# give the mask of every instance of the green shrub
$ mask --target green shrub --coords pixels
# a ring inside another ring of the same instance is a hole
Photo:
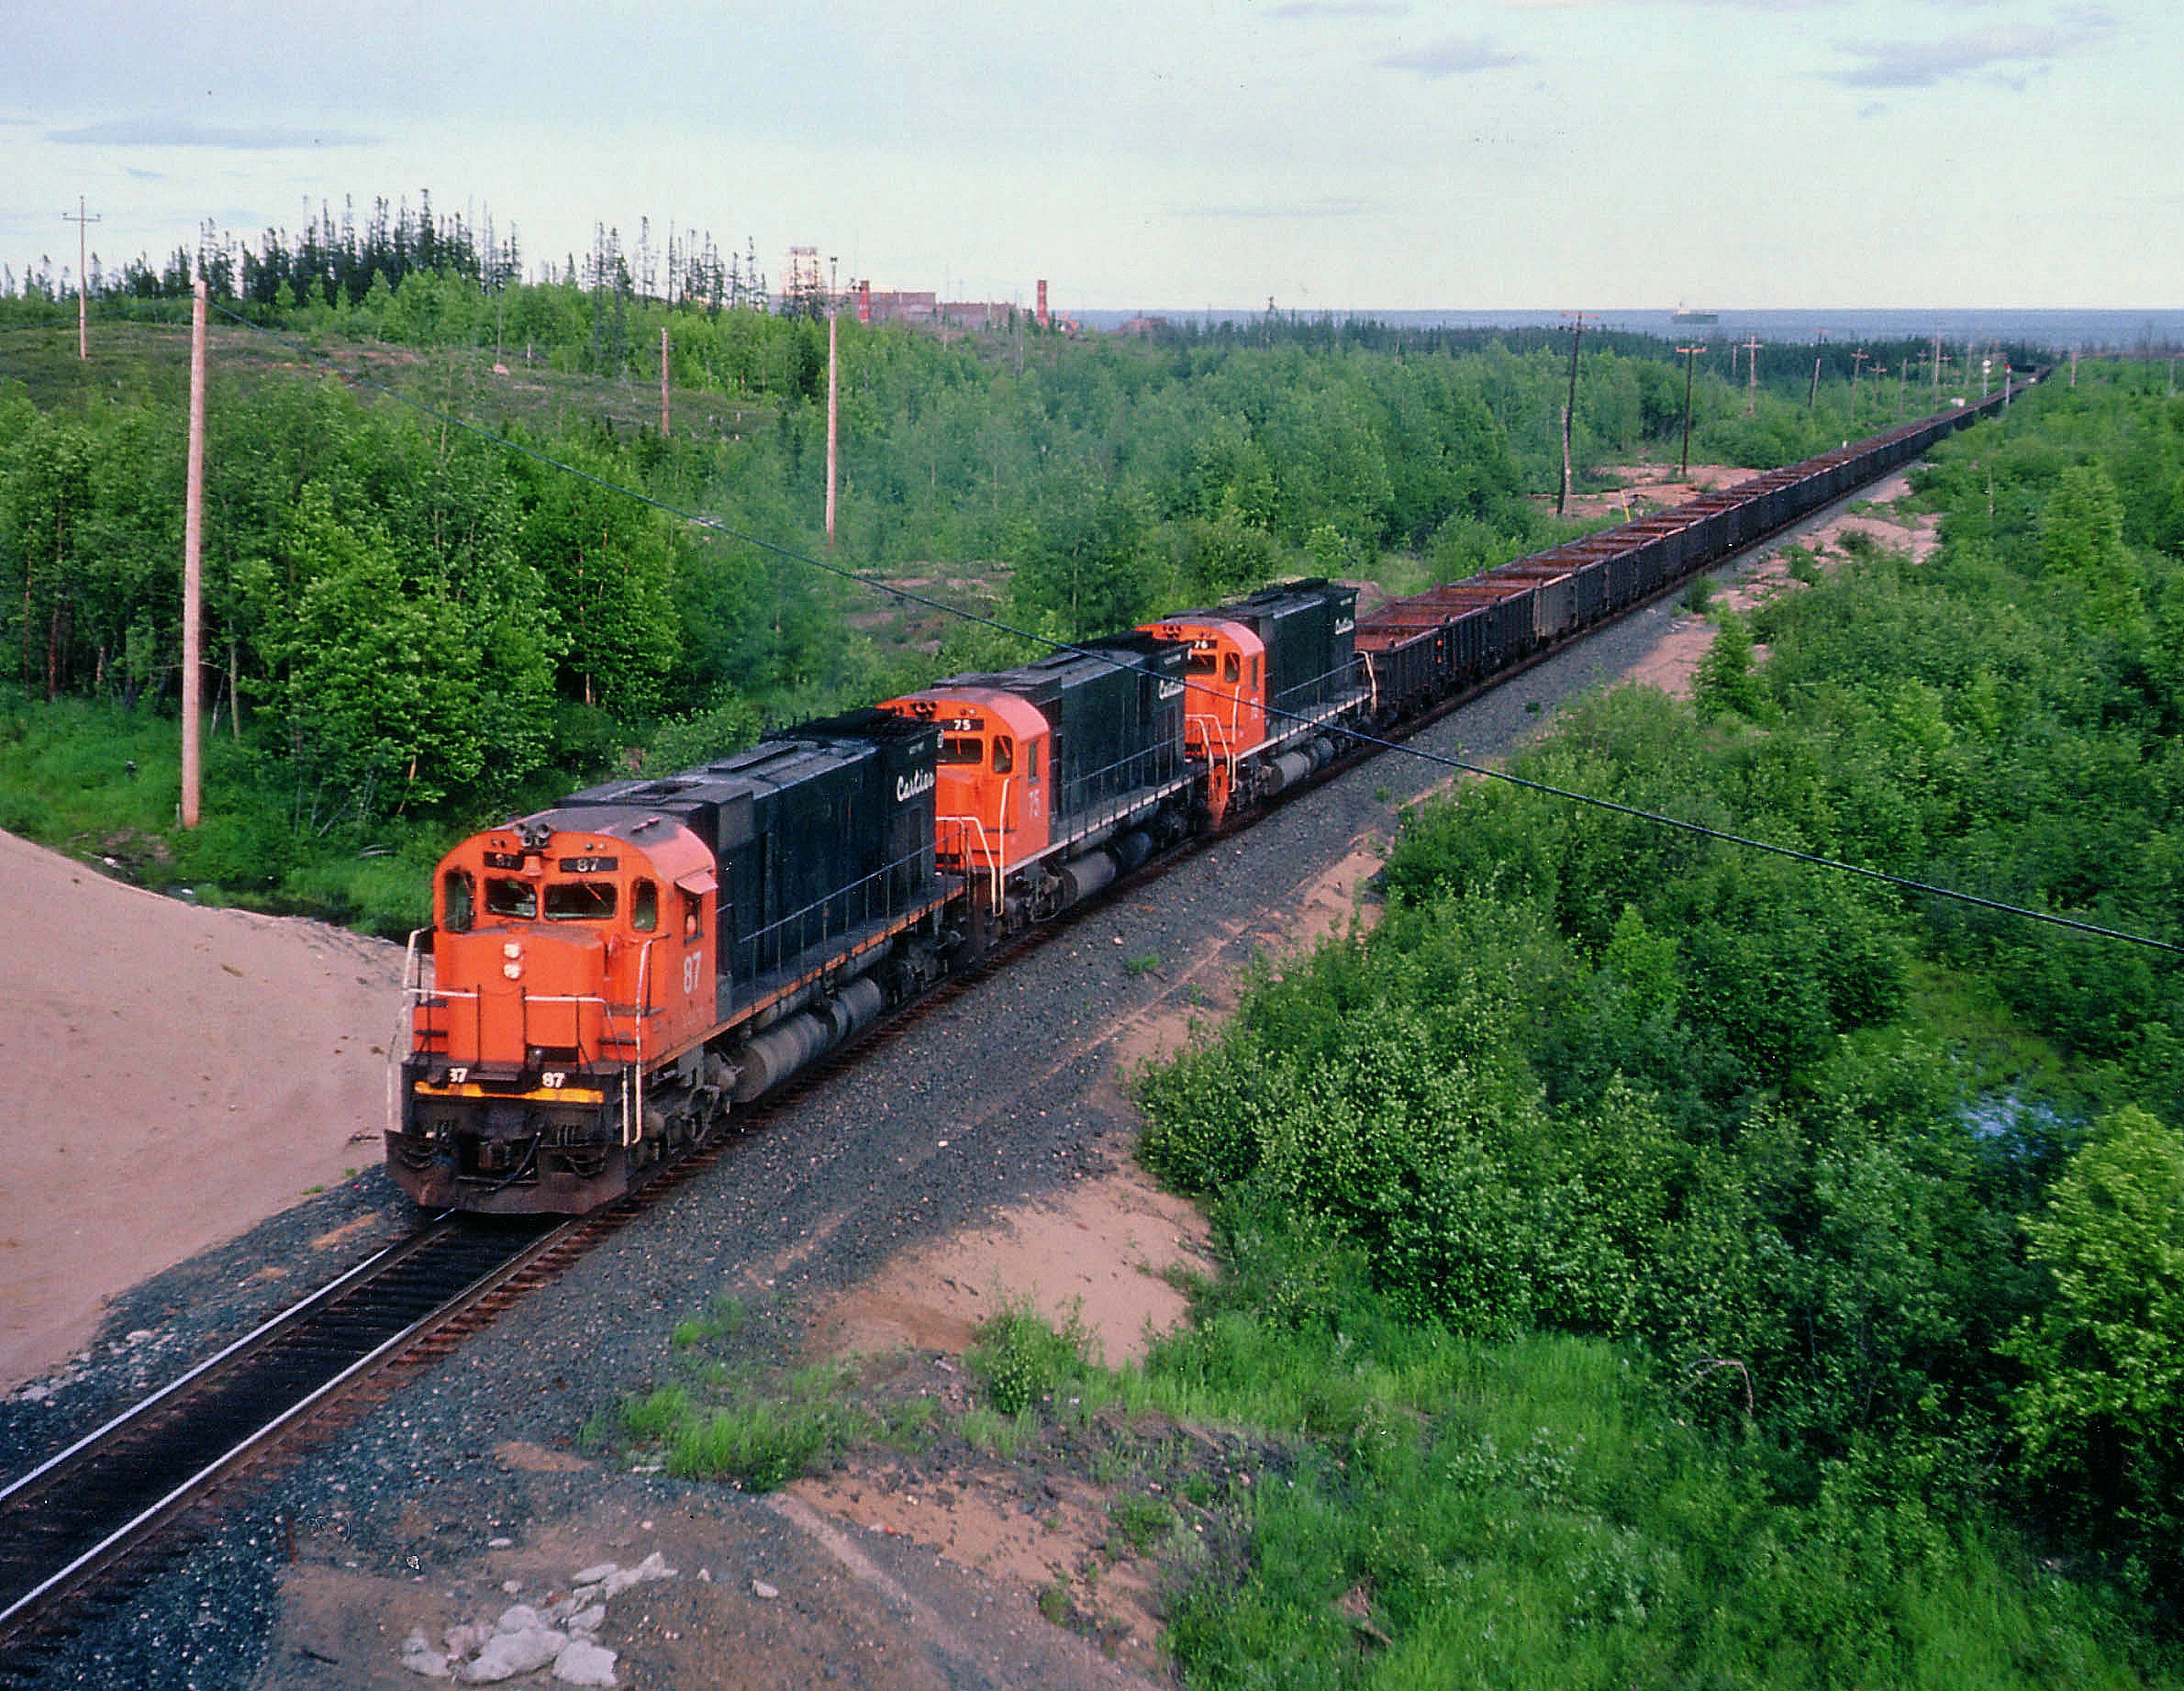
[[[1080,1377],[1087,1366],[1087,1337],[1075,1312],[1059,1329],[1049,1325],[1026,1304],[1012,1304],[977,1327],[975,1345],[965,1359],[986,1385],[988,1402],[1001,1416],[1015,1416],[1053,1396],[1066,1382]]]

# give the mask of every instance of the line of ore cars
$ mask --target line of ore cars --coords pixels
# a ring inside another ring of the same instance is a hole
[[[852,715],[797,726],[700,768],[596,786],[458,845],[437,868],[429,951],[412,939],[408,1030],[386,1142],[393,1175],[421,1205],[484,1212],[581,1212],[618,1196],[650,1165],[675,1155],[723,1117],[1017,930],[1087,898],[1188,833],[1242,815],[1326,766],[1349,739],[1412,719],[1901,462],[1988,406],[1942,415],[1354,618],[1355,588],[1312,579],[1171,617],[1003,673],[963,675]]]

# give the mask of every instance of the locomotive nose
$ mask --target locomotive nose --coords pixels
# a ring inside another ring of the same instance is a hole
[[[579,1046],[582,1006],[602,1001],[607,965],[605,939],[596,933],[531,929],[519,933],[483,932],[463,936],[452,950],[444,991],[467,989],[476,994],[477,1021],[474,1062],[484,1066],[521,1068],[531,1053],[543,1051],[574,1053]]]

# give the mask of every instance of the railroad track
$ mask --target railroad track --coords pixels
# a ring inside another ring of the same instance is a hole
[[[438,1361],[535,1286],[552,1279],[598,1241],[720,1160],[744,1135],[791,1110],[873,1046],[894,1042],[931,1014],[1089,916],[1377,755],[1379,744],[1354,741],[1321,772],[1245,816],[1175,846],[1118,881],[1106,897],[1075,907],[1000,944],[973,966],[843,1043],[776,1091],[711,1131],[687,1155],[652,1174],[621,1201],[574,1220],[482,1221],[436,1218],[0,1490],[0,1684],[27,1682],[84,1612],[129,1584],[132,1570],[149,1569],[161,1536],[222,1486],[370,1400],[401,1372]],[[1573,633],[1387,731],[1398,742],[1609,624]],[[1720,569],[1825,516],[1854,492],[1707,567]],[[1631,606],[1623,617],[1683,589],[1681,578]]]
[[[388,1365],[434,1336],[446,1334],[553,1250],[565,1227],[492,1228],[440,1218],[378,1253],[0,1489],[0,1678],[23,1678],[82,1599],[124,1573],[156,1534]]]

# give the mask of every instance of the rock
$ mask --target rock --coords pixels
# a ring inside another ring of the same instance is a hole
[[[565,1629],[574,1635],[595,1636],[606,1619],[607,1610],[604,1604],[596,1604],[571,1614],[566,1619]]]
[[[572,1641],[561,1652],[554,1663],[553,1673],[556,1679],[576,1686],[610,1687],[616,1685],[615,1671],[616,1652],[589,1641],[579,1639]]]
[[[610,1561],[588,1567],[573,1575],[570,1583],[573,1588],[601,1584],[619,1570],[618,1563]]]
[[[779,1596],[778,1588],[766,1582],[754,1578],[750,1582],[752,1595],[762,1599],[771,1600]]]
[[[448,1657],[431,1650],[422,1629],[413,1629],[404,1642],[401,1664],[406,1670],[421,1676],[432,1678],[448,1678],[451,1676]]]
[[[598,1596],[609,1599],[622,1591],[641,1584],[676,1577],[676,1571],[666,1564],[662,1554],[656,1551],[634,1569],[618,1569],[607,1574],[600,1583]]]
[[[505,1549],[512,1547],[514,1541],[511,1538],[504,1536],[490,1538],[487,1542],[487,1549]]]
[[[493,1629],[494,1633],[504,1634],[542,1630],[546,1627],[546,1619],[534,1608],[525,1605],[517,1605],[508,1608],[499,1617]]]
[[[449,1656],[458,1658],[474,1654],[493,1635],[494,1628],[489,1622],[474,1620],[448,1629],[443,1635],[443,1646]]]
[[[521,1631],[496,1633],[463,1671],[463,1680],[472,1683],[496,1683],[532,1671],[556,1660],[570,1641],[563,1634],[540,1627]]]

